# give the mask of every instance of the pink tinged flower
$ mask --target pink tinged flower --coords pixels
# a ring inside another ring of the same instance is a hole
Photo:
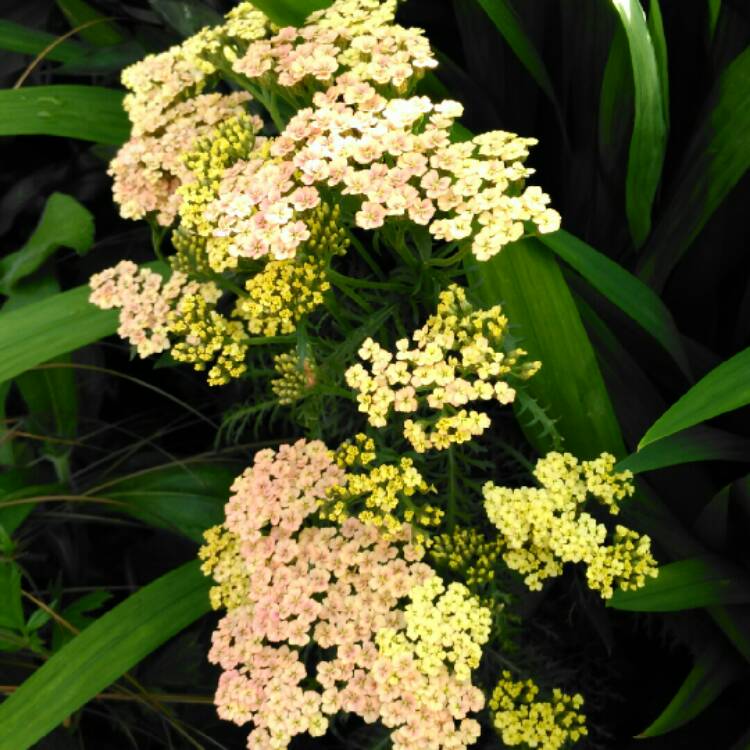
[[[386,210],[381,204],[370,201],[364,201],[361,208],[355,215],[355,222],[361,229],[375,229],[383,225],[386,214]]]
[[[426,198],[421,201],[410,206],[408,210],[409,218],[417,224],[422,225],[428,225],[435,213],[435,207],[432,201]]]
[[[317,206],[320,202],[320,197],[318,191],[312,186],[298,188],[292,192],[289,198],[293,206],[296,211],[303,211],[311,209]]]

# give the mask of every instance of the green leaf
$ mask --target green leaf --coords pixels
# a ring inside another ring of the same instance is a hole
[[[282,26],[301,26],[310,14],[317,10],[328,7],[332,4],[332,0],[252,0],[252,5],[264,13],[275,23]]]
[[[647,23],[654,49],[661,88],[661,94],[664,118],[667,129],[669,128],[669,78],[667,46],[659,0],[650,0]]]
[[[13,630],[23,630],[25,622],[21,598],[21,570],[13,561],[0,561],[0,628],[5,628]]]
[[[573,235],[563,230],[551,234],[540,235],[539,240],[573,268],[604,296],[654,337],[671,356],[686,376],[690,379],[690,369],[680,336],[671,314],[658,296],[647,286],[621,266]]]
[[[707,555],[675,562],[660,567],[658,576],[648,580],[643,588],[628,591],[616,590],[607,605],[620,610],[647,612],[663,612],[750,602],[750,581],[747,572],[719,557]]]
[[[493,23],[525,68],[551,101],[559,113],[559,107],[550,78],[545,65],[534,45],[523,28],[521,21],[514,9],[508,0],[476,0]]]
[[[91,613],[101,608],[113,595],[107,590],[97,590],[82,596],[66,607],[60,613],[63,619],[79,631],[83,631],[95,621],[95,617]],[[75,636],[70,630],[56,623],[52,635],[52,651],[56,652],[65,644],[72,640]]]
[[[0,705],[0,750],[26,750],[158,647],[209,610],[208,591],[210,582],[200,573],[199,562],[185,564],[149,584],[105,614],[51,657]]]
[[[656,441],[724,413],[737,409],[750,403],[750,347],[716,367],[697,383],[660,417],[649,429],[639,443],[639,450]]]
[[[473,292],[486,306],[501,304],[529,357],[542,361],[542,368],[528,383],[528,390],[539,403],[551,407],[550,416],[558,420],[555,426],[565,439],[564,448],[582,458],[590,458],[606,451],[623,456],[624,450],[620,430],[591,345],[572,296],[553,255],[533,237],[506,246],[498,255],[483,263],[472,261],[469,269],[470,285]],[[552,449],[552,445],[536,445],[543,452]]]
[[[644,243],[650,232],[653,202],[660,179],[667,139],[667,126],[657,56],[640,0],[610,0],[619,16],[626,34],[630,52],[635,96],[635,115],[629,153],[628,170],[626,184],[626,210],[632,238],[638,248]]]
[[[750,456],[750,440],[716,429],[705,426],[696,426],[649,444],[640,450],[619,462],[617,466],[618,471],[629,470],[636,474],[677,465],[701,461],[731,461],[746,462]]]
[[[12,89],[0,90],[0,136],[21,135],[52,135],[116,145],[122,144],[129,137],[130,123],[122,106],[123,92],[102,87],[81,85],[51,85]]]
[[[16,283],[35,271],[61,246],[73,249],[81,256],[91,248],[94,237],[94,223],[92,214],[74,198],[62,193],[54,193],[48,198],[39,222],[31,236],[20,250],[7,255],[0,260],[0,293],[10,295]]]
[[[0,49],[23,54],[37,55],[57,40],[54,35],[5,20],[0,20]],[[88,52],[86,47],[72,40],[65,40],[57,45],[44,55],[46,59],[66,63],[73,62]]]
[[[206,5],[195,0],[148,0],[151,7],[174,29],[183,37],[189,37],[205,26],[221,24],[222,16]]]
[[[743,669],[736,656],[722,641],[718,639],[709,643],[696,659],[692,669],[672,700],[664,710],[638,737],[643,738],[653,737],[665,734],[685,724],[696,717],[706,708],[723,692],[725,688],[737,680],[743,673]]]
[[[732,61],[717,80],[681,166],[673,182],[676,187],[665,203],[666,207],[644,250],[639,276],[657,291],[662,288],[670,274],[714,212],[750,166],[750,47]]]
[[[179,532],[199,543],[206,529],[222,521],[230,487],[239,470],[237,465],[225,463],[191,462],[180,466],[157,467],[130,478],[124,478],[108,484],[105,491],[107,497],[128,504],[122,510],[155,526]]]
[[[109,20],[102,14],[83,0],[56,0],[57,5],[66,17],[72,28],[77,28],[93,21],[98,22],[80,30],[78,34],[87,41],[97,46],[107,46],[119,44],[126,40],[126,36],[122,29],[115,23]]]
[[[89,286],[82,286],[75,289],[58,294],[21,309],[0,313],[0,382],[10,379],[31,368],[57,356],[74,350],[115,332],[117,328],[118,313],[113,310],[101,310],[88,303],[90,291]]]

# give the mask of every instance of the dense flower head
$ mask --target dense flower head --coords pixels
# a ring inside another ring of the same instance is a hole
[[[244,106],[251,97],[246,92],[237,92],[228,95],[206,94],[187,99],[173,106],[161,125],[157,134],[149,133],[134,134],[120,149],[110,164],[108,173],[113,179],[113,194],[123,218],[140,219],[153,215],[160,225],[169,226],[175,220],[182,198],[177,188],[191,180],[191,172],[184,162],[185,154],[191,152],[199,141],[213,133],[219,124],[243,114]]]
[[[479,725],[467,715],[483,707],[483,694],[468,680],[485,633],[482,613],[459,591],[447,590],[442,597],[427,600],[419,587],[434,578],[431,569],[420,561],[408,526],[388,541],[372,526],[350,517],[340,526],[316,527],[307,523],[325,494],[344,479],[344,471],[320,441],[304,441],[258,452],[251,467],[235,480],[223,525],[209,530],[201,554],[204,572],[217,581],[210,595],[214,606],[229,608],[214,634],[209,658],[223,668],[215,698],[220,716],[240,724],[253,723],[247,746],[260,749],[286,747],[294,736],[306,732],[316,737],[325,733],[329,717],[342,710],[391,727],[394,748],[464,748],[478,737]],[[420,644],[433,644],[423,623],[426,616],[436,623],[453,647],[440,665],[433,659],[426,671]],[[408,631],[414,653],[392,654],[377,648],[379,631],[395,634]],[[318,659],[306,660],[301,650],[313,639],[323,651]],[[449,611],[465,612],[453,626],[449,620]],[[410,596],[405,610],[400,604]]]
[[[518,681],[513,679],[510,672],[504,670],[489,702],[494,724],[506,746],[513,747],[520,746],[542,750],[559,750],[587,735],[586,720],[580,710],[584,700],[580,694],[569,695],[556,688],[552,690],[551,701],[536,700],[540,690],[532,680]]]
[[[414,538],[421,552],[425,537],[422,528],[439,525],[443,515],[442,510],[424,501],[424,497],[436,492],[435,488],[426,482],[410,457],[403,457],[396,463],[381,463],[373,465],[375,453],[365,464],[361,460],[363,453],[361,447],[368,447],[366,441],[347,442],[339,450],[339,465],[348,465],[348,470],[341,483],[331,488],[326,497],[320,504],[320,516],[330,521],[340,522],[347,517],[354,516],[364,523],[376,526],[386,539],[401,534],[405,524],[414,527]]]
[[[619,502],[633,494],[632,473],[626,472],[614,473],[614,457],[605,453],[595,460],[579,462],[572,454],[552,452],[538,461],[534,473],[541,487],[507,488],[488,482],[484,485],[485,508],[490,520],[498,529],[504,545],[503,558],[508,567],[522,574],[530,589],[541,589],[544,579],[560,575],[566,562],[585,563],[588,587],[599,592],[603,598],[611,598],[615,585],[624,590],[639,588],[644,585],[647,577],[657,576],[657,567],[650,548],[650,538],[618,525],[611,543],[607,543],[607,527],[582,508],[591,496],[613,514],[617,514]]]
[[[507,382],[524,380],[532,376],[541,364],[537,362],[520,362],[526,353],[521,349],[508,349],[505,341],[508,322],[499,305],[483,311],[476,309],[467,300],[465,291],[456,284],[440,293],[438,309],[412,337],[413,344],[407,338],[397,341],[395,355],[368,337],[359,350],[360,359],[369,365],[355,364],[345,374],[347,384],[356,390],[359,410],[367,414],[370,425],[384,427],[391,412],[413,413],[427,409],[433,413],[432,418],[416,421],[409,419],[404,422],[404,435],[418,453],[433,448],[440,450],[480,435],[491,423],[486,413],[462,408],[470,402],[495,400],[502,404],[512,403],[516,390]]]
[[[192,281],[184,274],[176,271],[165,281],[161,275],[147,268],[140,268],[132,261],[121,261],[117,265],[92,276],[90,280],[91,293],[89,299],[91,303],[102,309],[120,308],[118,335],[131,343],[141,358],[165,351],[170,347],[169,334],[169,319],[171,311],[176,308],[185,297],[199,295],[209,301],[215,301],[220,293],[214,284]]]
[[[442,565],[455,573],[459,573],[469,589],[473,590],[490,582],[495,578],[497,565],[503,549],[502,539],[490,540],[475,528],[457,526],[451,531],[432,536],[428,547],[429,555],[438,565]]]
[[[329,7],[313,13],[301,28],[283,27],[269,38],[253,42],[233,64],[234,71],[245,76],[256,84],[308,91],[317,87],[325,88],[339,75],[349,73],[359,80],[403,92],[423,75],[424,71],[438,65],[422,29],[405,28],[393,23],[397,0],[338,0]]]
[[[216,310],[214,305],[201,294],[183,295],[175,309],[168,316],[169,332],[181,340],[172,347],[172,355],[176,361],[192,363],[195,370],[204,371],[209,363],[214,362],[208,371],[208,385],[222,385],[242,375],[247,368],[245,362],[247,351],[247,334],[242,324],[227,318]]]
[[[274,369],[277,375],[271,382],[271,389],[277,397],[280,404],[289,405],[302,398],[315,385],[317,378],[316,368],[312,359],[308,357],[301,361],[297,351],[280,353],[274,357]]]

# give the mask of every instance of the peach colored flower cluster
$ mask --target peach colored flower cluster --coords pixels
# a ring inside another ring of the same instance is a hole
[[[234,482],[223,526],[208,531],[201,553],[204,573],[213,575],[218,584],[212,592],[212,603],[230,608],[215,632],[209,658],[224,669],[215,698],[220,716],[240,724],[254,723],[247,745],[252,749],[285,748],[294,736],[306,732],[318,737],[327,731],[328,717],[342,711],[356,713],[370,723],[379,719],[393,731],[394,748],[462,748],[477,737],[478,725],[466,715],[483,707],[483,697],[470,683],[459,681],[445,670],[429,677],[402,656],[394,658],[379,653],[374,638],[385,627],[398,632],[406,626],[399,603],[416,587],[434,575],[411,544],[408,527],[399,538],[386,542],[375,528],[350,517],[339,527],[303,526],[327,491],[343,479],[344,473],[320,441],[302,441],[257,453],[253,465]],[[332,655],[319,661],[310,674],[302,650],[313,640]]]
[[[504,342],[508,323],[499,306],[477,311],[468,301],[464,289],[455,284],[440,293],[437,310],[413,336],[414,349],[407,338],[397,341],[395,356],[368,337],[359,350],[360,359],[369,364],[369,370],[359,362],[345,372],[346,383],[358,392],[359,410],[367,414],[370,425],[384,427],[391,411],[413,413],[425,405],[439,414],[434,422],[405,420],[404,435],[419,453],[431,448],[444,449],[455,443],[462,443],[483,432],[491,423],[486,413],[460,408],[472,401],[493,399],[504,405],[513,402],[516,393],[506,380],[510,378],[521,380],[531,377],[541,367],[539,362],[519,363],[526,353],[521,349],[506,350]]]
[[[108,173],[113,179],[113,194],[123,218],[138,219],[154,214],[158,223],[166,227],[173,223],[182,199],[176,189],[193,178],[184,161],[185,154],[190,152],[200,139],[210,134],[221,121],[244,112],[244,105],[251,97],[243,91],[228,95],[210,94],[197,96],[176,104],[165,115],[158,134],[146,132],[131,137],[120,149],[110,164]],[[145,131],[143,125],[137,130]]]
[[[90,302],[102,309],[120,308],[118,335],[127,340],[135,347],[139,356],[143,358],[164,351],[170,347],[168,335],[169,327],[169,314],[185,296],[198,294],[208,301],[216,301],[221,293],[213,283],[201,283],[189,280],[185,274],[174,272],[166,282],[159,274],[146,268],[139,268],[135,263],[126,260],[91,277],[90,282],[91,289]]]
[[[340,73],[351,72],[361,81],[368,81],[380,86],[391,86],[401,94],[428,70],[438,65],[422,29],[402,27],[394,23],[396,0],[338,0],[328,8],[311,14],[302,28],[283,27],[273,37],[251,43],[244,54],[233,63],[233,70],[262,85],[276,85],[290,89],[298,87],[307,95],[311,88],[326,88]]]

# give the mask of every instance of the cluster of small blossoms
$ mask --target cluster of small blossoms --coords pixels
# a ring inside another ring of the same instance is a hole
[[[537,187],[523,187],[523,180],[534,172],[522,164],[535,140],[496,130],[462,143],[451,143],[451,127],[464,110],[458,102],[447,100],[435,103],[426,97],[387,99],[352,73],[344,73],[327,91],[314,93],[313,106],[301,109],[293,116],[280,136],[273,138],[270,153],[293,163],[304,185],[324,184],[361,199],[355,218],[356,226],[367,230],[382,227],[388,217],[405,217],[427,228],[436,239],[448,242],[470,240],[475,257],[484,261],[532,228],[543,233],[559,229],[560,215],[548,207],[549,197]]]
[[[520,745],[526,748],[535,748],[539,750],[560,750],[572,742],[576,742],[587,734],[586,719],[580,711],[583,701],[581,694],[569,695],[556,688],[552,692],[551,701],[536,701],[539,689],[532,680],[514,681],[510,672],[504,670],[489,702],[494,724],[506,746],[513,747]]]
[[[426,538],[421,528],[440,525],[443,515],[442,510],[430,504],[416,501],[417,497],[436,492],[435,488],[426,482],[409,457],[402,457],[397,464],[385,463],[368,467],[375,459],[372,441],[363,435],[358,435],[354,442],[347,441],[337,450],[336,458],[338,465],[347,468],[344,480],[330,490],[320,505],[319,516],[326,520],[339,522],[349,517],[355,517],[363,523],[375,526],[386,539],[400,535],[405,524],[414,528],[414,539],[421,552]]]
[[[447,588],[437,575],[422,584],[413,588],[409,593],[410,603],[406,606],[404,614],[406,628],[399,632],[386,627],[378,632],[376,640],[380,653],[392,657],[403,655],[411,657],[420,671],[427,676],[437,676],[448,667],[460,682],[469,682],[472,670],[478,667],[482,653],[481,646],[488,641],[491,628],[491,615],[489,610],[483,607],[464,585],[452,582]]]
[[[227,95],[204,94],[178,103],[170,109],[158,132],[133,135],[120,149],[110,164],[108,173],[113,179],[113,194],[123,218],[140,219],[153,215],[161,226],[170,226],[175,219],[182,200],[178,188],[192,179],[192,173],[184,161],[185,154],[193,150],[198,142],[213,132],[218,124],[244,113],[244,104],[252,97],[244,91]]]
[[[184,274],[175,271],[165,283],[160,274],[145,268],[140,268],[132,261],[122,261],[115,266],[92,276],[90,280],[91,294],[88,301],[102,309],[120,308],[118,335],[131,343],[141,358],[165,351],[171,346],[168,335],[170,313],[184,298],[199,295],[210,301],[215,301],[220,293],[214,284],[192,281]]]
[[[455,284],[440,293],[438,309],[412,337],[415,346],[411,349],[409,339],[397,340],[395,356],[368,337],[359,351],[360,359],[371,364],[368,371],[362,364],[354,364],[345,373],[346,383],[358,392],[359,410],[367,414],[370,424],[377,427],[386,426],[391,411],[413,413],[426,406],[438,414],[430,420],[405,420],[404,435],[419,453],[431,448],[442,450],[454,443],[466,442],[489,427],[490,419],[485,413],[461,408],[471,401],[493,399],[502,404],[512,403],[516,391],[507,383],[508,379],[526,380],[540,368],[540,362],[519,363],[526,353],[521,349],[505,350],[505,339],[508,322],[499,305],[487,310],[477,310],[467,300],[465,291]]]
[[[242,375],[247,368],[245,361],[247,350],[247,334],[244,327],[240,322],[231,320],[219,313],[204,294],[183,295],[176,308],[168,314],[169,332],[181,340],[172,347],[172,356],[176,361],[191,363],[197,371],[204,371],[209,363],[215,362],[208,371],[208,385],[222,385]]]
[[[572,454],[552,452],[538,461],[534,473],[542,487],[506,488],[487,482],[483,490],[488,517],[498,529],[504,544],[503,558],[508,567],[522,574],[528,587],[534,590],[541,590],[543,579],[561,575],[564,563],[585,563],[588,586],[606,598],[611,597],[615,586],[623,590],[636,589],[644,585],[647,577],[657,576],[657,565],[651,553],[650,538],[618,525],[611,542],[607,543],[608,529],[582,508],[591,495],[613,515],[617,515],[619,502],[633,494],[632,474],[628,472],[613,473],[614,458],[607,453],[592,461],[578,461]]]
[[[329,7],[311,14],[301,28],[285,27],[269,38],[249,44],[244,54],[233,62],[233,70],[263,88],[281,87],[306,94],[317,88],[326,88],[340,75],[348,71],[360,81],[373,83],[381,87],[391,87],[394,92],[402,93],[414,86],[427,69],[434,68],[437,64],[423,30],[403,27],[393,23],[397,0],[338,0]]]
[[[325,733],[329,716],[345,710],[392,728],[394,748],[462,748],[478,737],[479,725],[466,714],[484,707],[481,691],[444,670],[435,676],[426,675],[409,659],[381,654],[375,641],[382,628],[398,633],[408,626],[400,602],[434,575],[411,542],[408,526],[399,537],[386,541],[375,528],[350,517],[339,527],[305,527],[305,522],[331,487],[341,482],[345,474],[322,443],[302,441],[257,453],[253,464],[233,484],[224,524],[208,531],[201,553],[204,572],[217,580],[210,596],[214,605],[229,607],[213,636],[209,658],[224,669],[215,698],[220,716],[239,724],[254,723],[247,747],[259,750],[286,747],[294,736],[307,732],[316,737]],[[301,649],[313,639],[328,655],[308,667]],[[451,639],[462,646],[460,664],[474,662],[460,635]],[[313,676],[321,689],[306,688]]]
[[[277,397],[280,404],[289,405],[302,398],[315,385],[317,378],[315,365],[309,357],[301,362],[296,352],[285,352],[274,357],[274,369],[278,376],[271,380],[271,389]]]
[[[439,565],[443,565],[455,573],[459,573],[469,589],[473,590],[491,582],[496,576],[496,567],[503,550],[502,540],[489,540],[480,532],[473,528],[465,528],[456,526],[452,531],[431,537],[429,547],[429,556]]]

